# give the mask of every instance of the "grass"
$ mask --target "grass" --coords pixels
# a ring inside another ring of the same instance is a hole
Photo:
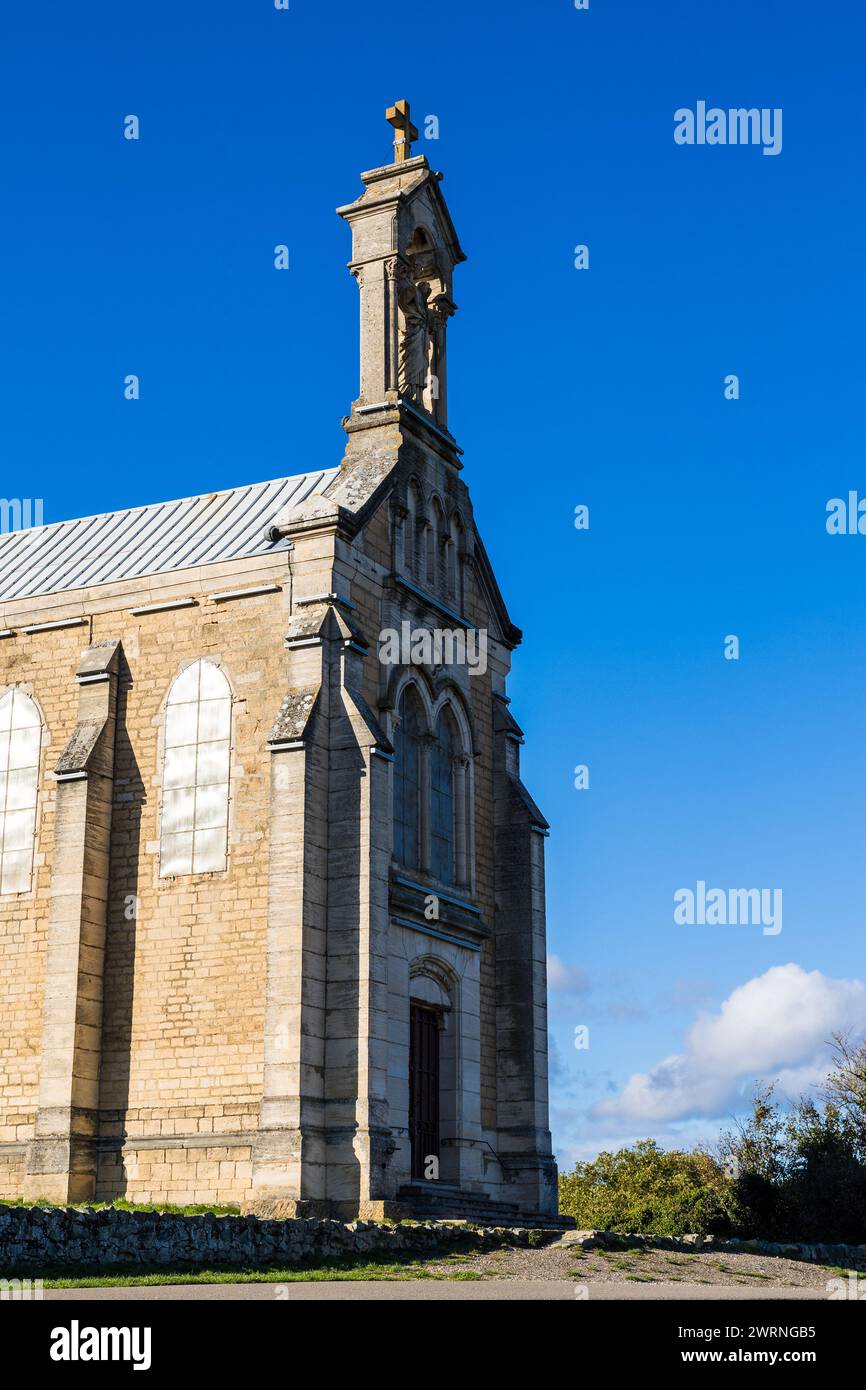
[[[425,1279],[473,1281],[482,1278],[479,1272],[452,1267],[452,1259],[396,1258],[392,1256],[386,1259],[344,1256],[309,1265],[286,1268],[255,1268],[251,1267],[206,1269],[149,1269],[130,1272],[128,1267],[102,1267],[98,1270],[47,1269],[41,1273],[28,1272],[27,1278],[42,1278],[45,1289],[66,1289],[98,1287],[140,1287],[174,1285],[312,1282]]]
[[[41,1198],[35,1199],[10,1199],[0,1201],[0,1207],[44,1207],[56,1209],[71,1209],[80,1211],[93,1210],[115,1210],[139,1212],[156,1212],[166,1214],[193,1216],[209,1214],[222,1215],[240,1215],[240,1205],[212,1205],[204,1204],[178,1205],[167,1203],[133,1203],[121,1198],[111,1201],[94,1201],[79,1203],[57,1203]]]

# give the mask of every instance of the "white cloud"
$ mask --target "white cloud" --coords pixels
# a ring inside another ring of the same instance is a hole
[[[551,992],[566,993],[583,993],[589,988],[588,978],[585,971],[579,967],[570,965],[563,961],[558,955],[552,954],[547,957],[547,973],[548,987]]]
[[[719,1117],[731,1109],[743,1109],[744,1094],[755,1080],[778,1081],[781,1092],[792,1096],[823,1079],[828,1070],[827,1040],[833,1032],[866,1024],[866,990],[860,981],[832,979],[817,971],[807,972],[793,962],[769,970],[732,991],[717,1013],[701,1013],[690,1031],[683,1051],[662,1060],[647,1073],[632,1073],[618,1097],[597,1103],[594,1117],[618,1122],[665,1124],[697,1117]]]

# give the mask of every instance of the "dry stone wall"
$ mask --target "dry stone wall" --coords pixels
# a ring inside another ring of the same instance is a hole
[[[0,1207],[0,1278],[61,1267],[89,1268],[206,1268],[295,1265],[346,1256],[369,1254],[433,1254],[460,1246],[481,1249],[537,1243],[539,1233],[520,1228],[472,1228],[447,1223],[391,1224],[360,1221],[346,1223],[330,1220],[262,1220],[256,1217],[207,1214],[196,1216],[148,1211],[30,1207]]]

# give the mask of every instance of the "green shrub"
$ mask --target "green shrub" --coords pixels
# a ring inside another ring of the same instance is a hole
[[[785,1112],[773,1098],[773,1087],[759,1088],[750,1118],[735,1131],[722,1136],[719,1153],[735,1175],[731,1187],[731,1217],[738,1235],[769,1239],[860,1244],[866,1242],[866,1128],[863,1111],[856,1105],[845,1104],[839,1097],[839,1071],[830,1075],[823,1106],[804,1098]]]
[[[560,1177],[560,1211],[574,1218],[579,1228],[670,1235],[691,1233],[720,1234],[730,1231],[728,1204],[730,1185],[717,1161],[703,1152],[664,1151],[652,1140],[643,1140],[633,1147],[601,1154],[591,1163],[578,1163],[573,1172]]]

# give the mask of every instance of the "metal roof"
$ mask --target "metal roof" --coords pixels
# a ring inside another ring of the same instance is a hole
[[[266,530],[282,513],[314,494],[324,492],[339,470],[331,469],[232,488],[227,490],[0,534],[0,602],[42,595],[241,558],[272,554],[289,548],[287,539],[270,542]]]

